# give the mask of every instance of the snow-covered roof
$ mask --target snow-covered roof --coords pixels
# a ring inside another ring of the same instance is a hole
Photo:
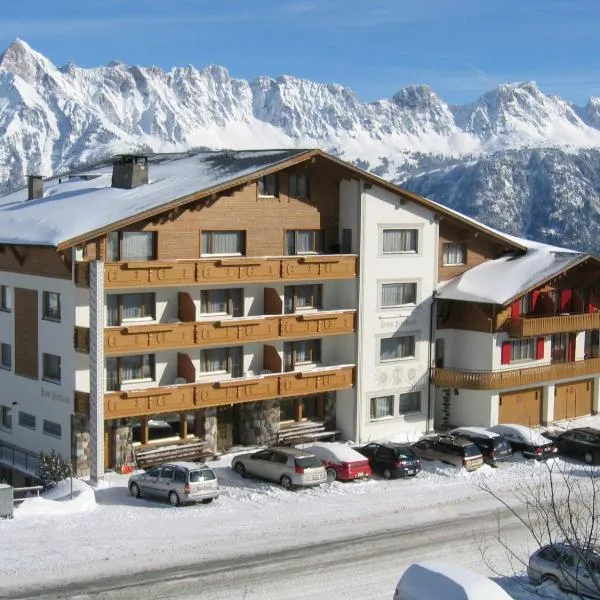
[[[85,170],[86,177],[92,174],[99,176],[92,179],[73,177],[57,178],[44,182],[44,198],[27,201],[27,188],[0,197],[0,243],[34,245],[55,246],[167,204],[192,194],[215,188],[270,168],[306,153],[306,150],[261,150],[255,151],[196,152],[183,155],[158,156],[149,160],[149,183],[132,189],[111,188],[112,170],[110,165]]]
[[[514,298],[543,282],[548,280],[589,257],[590,255],[509,236],[505,236],[515,240],[528,248],[524,254],[513,254],[483,263],[446,282],[442,282],[438,288],[438,298],[465,301],[469,301],[504,305]]]

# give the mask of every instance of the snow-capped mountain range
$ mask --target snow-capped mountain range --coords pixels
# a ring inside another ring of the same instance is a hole
[[[27,173],[52,174],[123,151],[178,151],[197,147],[230,148],[321,147],[389,179],[511,233],[595,251],[600,251],[600,108],[600,98],[591,98],[585,107],[576,106],[559,97],[544,94],[533,82],[502,85],[467,105],[448,105],[426,85],[406,87],[389,99],[362,104],[352,90],[336,84],[322,84],[287,76],[277,78],[259,77],[251,81],[232,78],[224,67],[179,67],[166,72],[156,67],[137,67],[114,62],[100,68],[84,69],[72,64],[59,67],[18,39],[0,56],[0,190],[23,184]]]

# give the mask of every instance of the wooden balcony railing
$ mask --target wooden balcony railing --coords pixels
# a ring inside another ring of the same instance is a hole
[[[254,282],[291,281],[326,279],[349,279],[357,277],[357,255],[304,255],[274,258],[233,257],[191,260],[127,262],[105,264],[105,288],[148,287],[202,285]],[[79,261],[75,266],[75,281],[78,286],[89,286],[89,263]]]
[[[509,325],[510,335],[514,337],[531,337],[561,333],[565,333],[582,331],[594,329],[600,329],[600,312],[593,313],[571,314],[547,316],[526,316],[510,320]]]
[[[281,373],[225,380],[207,383],[196,383],[131,391],[113,392],[105,394],[104,403],[105,419],[125,418],[166,413],[182,412],[226,405],[316,394],[352,388],[354,384],[355,374],[353,365],[339,365],[298,372]]]
[[[198,347],[224,346],[254,342],[309,337],[321,337],[351,333],[356,330],[356,310],[346,311],[326,311],[300,314],[234,318],[212,321],[165,323],[106,328],[104,332],[104,349],[106,354],[115,354],[139,351],[175,349]]]
[[[592,375],[600,373],[600,357],[577,361],[497,371],[474,371],[433,368],[433,383],[438,387],[443,387],[476,390],[496,390],[528,385],[535,385],[550,381]]]

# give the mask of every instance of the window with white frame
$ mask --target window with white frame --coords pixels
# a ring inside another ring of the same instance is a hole
[[[116,326],[120,325],[124,322],[134,320],[154,320],[155,316],[156,302],[154,293],[133,293],[129,294],[111,294],[107,296],[107,326]]]
[[[278,174],[271,174],[261,177],[258,181],[258,197],[277,197],[279,192],[278,187]]]
[[[511,361],[526,360],[534,360],[536,357],[536,352],[535,339],[531,338],[521,339],[511,341]]]
[[[238,230],[236,231],[202,231],[201,236],[201,251],[202,255],[245,255],[245,231]]]
[[[289,314],[300,310],[318,309],[322,308],[322,285],[316,284],[311,285],[286,286],[284,290],[284,313]]]
[[[201,314],[226,314],[235,317],[239,317],[243,316],[243,288],[232,288],[230,289],[213,289],[201,291]]]
[[[374,420],[391,417],[394,415],[394,395],[387,395],[383,396],[373,397],[370,400],[370,419]]]
[[[401,393],[399,396],[399,414],[403,414],[421,412],[421,392],[417,391],[415,392]]]
[[[143,354],[141,355],[136,355],[106,358],[106,365],[107,375],[106,382],[107,390],[112,391],[118,391],[123,383],[138,381],[153,381],[155,378],[155,354]]]
[[[452,243],[443,243],[443,265],[447,266],[458,265],[465,265],[466,261],[467,247],[465,243]]]
[[[12,349],[10,344],[4,343],[0,343],[0,368],[10,370],[12,367]]]
[[[18,420],[19,418],[19,426],[35,430],[36,428],[36,416],[19,410]]]
[[[62,433],[61,429],[62,429],[60,424],[47,420],[43,420],[43,433],[55,437],[60,438]]]
[[[10,312],[12,309],[12,302],[11,287],[4,285],[0,285],[0,310]]]
[[[59,356],[47,353],[43,353],[43,380],[55,383],[61,383],[61,357]]]
[[[416,304],[417,300],[417,282],[402,282],[400,283],[386,283],[381,285],[381,308],[395,307],[410,304]]]
[[[386,254],[403,253],[418,253],[418,229],[399,229],[382,229],[382,253]]]
[[[12,430],[12,409],[11,407],[0,405],[0,425],[3,429]]]
[[[60,294],[53,292],[43,292],[43,319],[51,321],[60,322],[61,320],[61,305]]]
[[[324,251],[324,230],[288,230],[286,233],[286,255],[310,254],[321,253]]]
[[[117,231],[108,234],[107,241],[107,262],[128,261],[144,261],[156,259],[156,246],[157,232]]]
[[[233,377],[242,377],[243,355],[243,349],[240,345],[236,347],[226,347],[205,349],[200,351],[200,368],[203,373],[212,373],[219,372],[228,373]]]
[[[382,338],[380,341],[380,362],[397,360],[405,358],[411,358],[415,356],[415,335],[406,335],[404,336],[396,336],[388,338]]]
[[[306,173],[300,173],[296,174],[292,174],[290,177],[290,196],[300,199],[305,199],[309,198],[309,181],[308,177]]]

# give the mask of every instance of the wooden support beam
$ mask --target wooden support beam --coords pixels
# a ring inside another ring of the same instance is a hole
[[[297,422],[301,422],[303,417],[303,407],[302,400],[302,398],[295,399],[294,411],[295,413],[295,421]]]
[[[187,424],[188,426],[187,419],[187,415],[186,413],[182,413],[181,415],[180,413],[179,431],[179,435],[180,439],[185,439],[187,436],[188,429]]]
[[[149,436],[148,417],[142,417],[140,420],[140,440],[142,445],[147,445],[149,441]]]
[[[23,266],[25,259],[26,258],[21,256],[13,245],[10,245],[9,248],[11,252],[18,262],[20,266]]]
[[[323,395],[319,395],[317,398],[316,404],[316,408],[317,416],[320,419],[324,419],[325,405],[325,399]]]
[[[200,409],[194,413],[194,435],[199,438],[204,439],[204,432],[203,413]]]

